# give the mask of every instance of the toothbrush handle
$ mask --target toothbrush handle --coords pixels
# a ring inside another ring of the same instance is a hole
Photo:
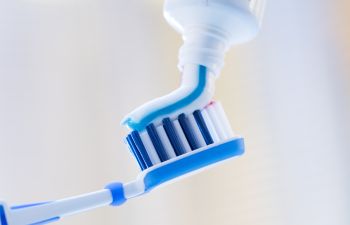
[[[51,202],[30,204],[30,205],[15,206],[3,211],[4,211],[2,218],[0,218],[0,225],[19,225],[38,224],[42,224],[56,221],[65,216],[71,215],[107,205],[111,205],[115,206],[123,204],[126,200],[124,196],[123,185],[120,183],[112,183],[107,185],[105,189],[98,191]]]

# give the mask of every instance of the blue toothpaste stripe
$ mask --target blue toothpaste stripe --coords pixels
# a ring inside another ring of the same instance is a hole
[[[163,126],[169,139],[172,146],[175,152],[176,156],[186,153],[186,151],[180,139],[174,126],[172,120],[171,122],[170,118],[165,118],[163,121]]]
[[[162,162],[167,160],[170,158],[167,154],[158,134],[154,125],[155,124],[151,124],[146,127],[149,136],[159,157],[161,161]]]
[[[214,143],[214,142],[207,127],[203,117],[200,110],[196,110],[193,114],[197,124],[205,141],[207,145]]]
[[[140,137],[139,133],[137,131],[133,131],[131,134],[133,140],[143,160],[144,161],[147,168],[152,166],[153,165],[144,146]]]
[[[178,120],[182,129],[183,130],[187,140],[192,150],[198,149],[200,146],[197,139],[196,138],[194,134],[193,128],[191,126],[188,120],[185,115],[186,114],[181,114],[178,118]]]
[[[185,107],[190,104],[194,101],[201,95],[205,88],[207,80],[206,79],[207,73],[207,69],[205,66],[199,65],[198,82],[198,83],[195,89],[187,96],[183,98],[176,102],[159,109],[156,110],[143,117],[139,122],[134,121],[130,118],[129,118],[123,123],[128,125],[131,129],[140,131],[144,130],[147,125],[151,123],[154,119],[161,117],[165,115],[170,114],[180,109]]]

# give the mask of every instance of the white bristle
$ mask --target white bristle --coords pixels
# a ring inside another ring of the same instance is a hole
[[[193,114],[191,114],[187,116],[188,120],[191,125],[192,129],[200,147],[206,146],[206,143],[200,130],[195,119]]]
[[[214,143],[217,143],[231,138],[234,134],[224,111],[220,103],[213,102],[200,111],[208,131],[212,138]],[[164,148],[165,153],[158,152],[162,149],[156,149],[152,139],[149,135],[148,131],[139,132],[140,137],[142,142],[153,165],[156,165],[162,163],[158,154],[165,154],[166,153],[169,159],[176,158],[176,154],[172,144],[167,134],[163,125],[159,125],[154,128]],[[186,117],[188,122],[188,126],[193,133],[193,137],[196,141],[199,146],[197,147],[203,147],[207,145],[199,125],[198,125],[194,114],[188,114]],[[191,152],[192,150],[178,119],[172,121],[176,134],[184,148],[185,152]]]
[[[214,142],[215,143],[220,141],[219,137],[216,131],[215,132],[215,128],[207,112],[204,108],[203,110],[201,110],[202,115],[206,125],[212,138]]]
[[[141,132],[140,135],[140,137],[146,150],[149,157],[153,165],[157,164],[161,162],[155,149],[147,132]]]
[[[229,137],[230,138],[234,136],[234,133],[230,125],[230,123],[222,106],[220,102],[217,102],[214,104],[217,110],[217,112],[221,119],[223,124],[223,127],[226,133]]]
[[[156,128],[157,132],[162,143],[168,156],[171,158],[177,157],[176,156],[175,152],[171,144],[163,127],[164,126],[159,126],[157,127]]]
[[[186,152],[191,152],[191,149],[189,144],[181,127],[178,120],[174,120],[173,123],[174,126],[182,144],[185,149]]]
[[[218,110],[219,112],[217,105],[215,101],[211,106],[213,111],[215,114],[217,118],[220,125],[220,127],[225,137],[225,141],[226,140],[231,137],[230,136],[227,132],[225,128],[225,122],[224,122],[222,117],[219,113]]]
[[[216,131],[219,137],[220,141],[226,140],[226,135],[222,128],[221,123],[215,110],[212,104],[208,106],[204,109],[207,111],[210,118],[213,123],[214,127],[215,127],[215,131]]]

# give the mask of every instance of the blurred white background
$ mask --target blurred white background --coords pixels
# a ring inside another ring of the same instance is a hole
[[[350,3],[345,0],[292,0],[269,0],[261,33],[253,42],[233,48],[226,58],[226,65],[218,82],[216,99],[221,100],[231,120],[234,129],[246,138],[246,154],[242,157],[134,200],[119,208],[105,208],[64,219],[60,224],[193,225],[234,225],[350,225],[350,151],[350,65]],[[178,49],[182,43],[180,36],[168,26],[162,16],[162,1],[118,0],[14,0],[0,2],[0,198],[12,204],[56,199],[99,189],[111,181],[129,181],[137,175],[138,167],[121,140],[127,131],[118,123],[124,115],[144,102],[167,93],[178,87],[180,76],[176,68]]]

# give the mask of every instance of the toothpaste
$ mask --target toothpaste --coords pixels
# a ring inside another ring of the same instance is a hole
[[[160,124],[163,118],[168,117],[172,119],[176,118],[180,113],[193,113],[195,110],[203,108],[211,101],[214,94],[214,85],[215,77],[205,66],[197,65],[187,65],[184,67],[183,74],[182,83],[179,89],[176,90],[167,95],[148,102],[142,105],[130,113],[126,117],[122,122],[122,124],[127,125],[130,129],[140,131],[144,130],[146,126],[152,123],[156,125]]]

